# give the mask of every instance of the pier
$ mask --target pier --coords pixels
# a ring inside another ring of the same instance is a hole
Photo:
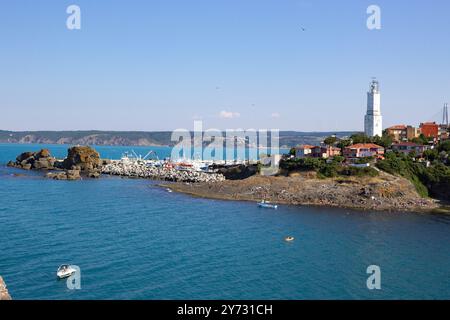
[[[107,164],[102,167],[102,174],[139,178],[144,178],[156,180],[179,182],[190,182],[194,183],[199,182],[204,182],[211,183],[224,181],[225,179],[224,175],[214,172],[209,171],[205,168],[202,169],[191,163],[174,163],[167,161],[154,161],[146,160],[123,159],[119,160],[110,160]]]

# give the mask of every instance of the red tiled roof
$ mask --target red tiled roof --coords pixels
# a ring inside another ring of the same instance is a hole
[[[299,145],[301,146],[297,146],[296,149],[310,149],[315,148],[315,146],[309,145]]]
[[[356,144],[346,147],[346,149],[377,149],[384,148],[384,147],[371,143],[359,143],[361,144]]]
[[[406,130],[407,128],[407,126],[405,125],[395,125],[390,127],[389,126],[388,130]]]
[[[404,146],[419,147],[423,146],[425,145],[416,144],[418,143],[408,142],[403,142],[399,143],[393,144],[393,146]]]

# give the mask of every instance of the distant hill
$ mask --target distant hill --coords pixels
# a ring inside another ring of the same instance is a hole
[[[47,144],[91,145],[133,146],[172,146],[176,143],[171,140],[171,132],[167,131],[149,132],[127,131],[22,131],[18,132],[10,131],[0,131],[0,143],[24,143]],[[335,134],[339,137],[349,136],[356,132],[308,132],[280,131],[280,147],[292,147],[301,144],[319,144],[326,137]]]

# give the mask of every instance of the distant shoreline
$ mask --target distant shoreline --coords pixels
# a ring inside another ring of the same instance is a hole
[[[0,130],[0,143],[11,144],[41,144],[64,145],[81,145],[104,146],[168,147],[172,147],[177,143],[171,140],[172,131],[151,131],[147,132],[141,131],[98,131],[94,130],[80,131],[5,131]],[[319,144],[327,137],[335,134],[339,137],[349,136],[357,131],[324,132],[279,131],[279,142],[280,148],[287,148],[302,144],[310,144],[315,145]]]

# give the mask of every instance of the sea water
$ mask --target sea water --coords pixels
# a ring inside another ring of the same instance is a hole
[[[450,299],[450,217],[436,214],[365,212],[340,209],[288,206],[280,206],[278,210],[262,209],[254,203],[202,199],[169,192],[153,181],[107,177],[77,181],[57,181],[44,178],[42,173],[6,168],[5,164],[22,152],[47,147],[56,157],[65,157],[68,146],[1,144],[0,149],[0,274],[4,278],[13,299]],[[69,290],[65,281],[56,279],[56,269],[65,262],[81,268],[81,290]],[[154,149],[162,158],[170,155],[170,149],[162,147],[96,147],[102,157],[119,159],[124,151],[133,149],[140,155]],[[367,267],[378,265],[381,271],[381,290],[369,290],[367,286]],[[283,241],[286,236],[294,236],[296,241],[289,243]]]

